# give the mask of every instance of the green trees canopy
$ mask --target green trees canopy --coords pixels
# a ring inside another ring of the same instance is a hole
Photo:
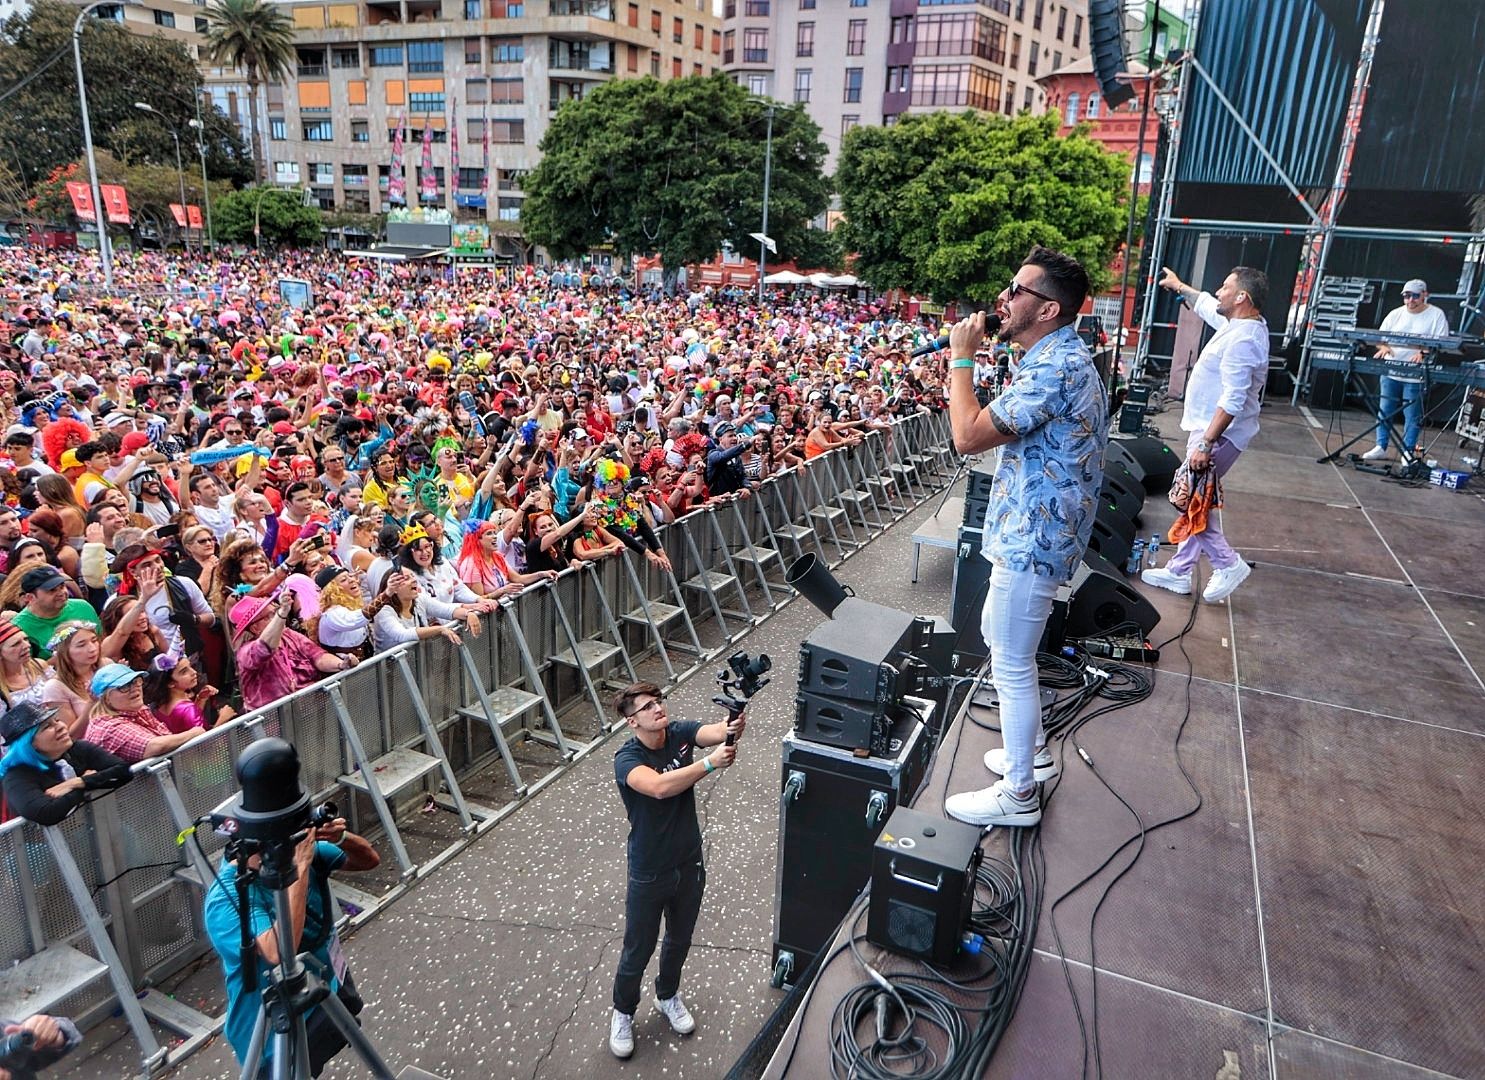
[[[907,116],[892,127],[857,127],[843,141],[836,181],[845,217],[843,243],[858,254],[854,272],[878,288],[900,287],[939,300],[993,301],[1034,243],[1073,255],[1087,268],[1096,290],[1108,285],[1107,267],[1123,237],[1131,166],[1119,155],[1106,150],[1079,128],[1066,138],[1057,137],[1058,117],[1022,115],[1012,119],[968,113]]]
[[[261,225],[263,242],[270,245],[309,246],[320,241],[324,219],[318,207],[304,205],[301,191],[264,187],[258,187],[233,192],[213,204],[215,235],[221,242],[255,243],[254,226],[256,208]]]
[[[136,227],[150,225],[163,241],[169,243],[172,236],[179,238],[179,230],[169,209],[170,204],[179,202],[179,177],[173,161],[170,165],[130,165],[119,161],[106,150],[96,154],[100,184],[121,184],[126,190],[131,216]],[[27,203],[27,215],[43,222],[64,222],[72,219],[73,207],[65,186],[68,181],[87,182],[88,176],[85,162],[79,160],[55,169],[39,182],[30,186],[31,196]],[[199,171],[193,175],[188,165],[184,171],[187,202],[203,205]],[[211,187],[213,208],[230,190],[226,183],[213,181]],[[126,226],[110,226],[110,233],[128,231]],[[82,229],[91,230],[92,224],[82,224]],[[220,229],[213,231],[220,240]]]
[[[196,96],[201,90],[200,73],[182,45],[159,36],[134,35],[113,21],[90,18],[83,23],[82,52],[94,143],[125,161],[175,166],[174,140],[161,120],[134,107],[141,100],[163,112],[180,136],[186,170],[199,172],[195,133],[186,123],[196,118]],[[0,105],[0,149],[8,163],[32,185],[83,154],[83,138],[70,36],[78,8],[52,0],[39,0],[27,13],[10,17],[0,27],[0,65],[6,88],[14,87],[28,76],[35,75]],[[234,123],[214,107],[201,110],[206,130],[207,162],[211,178],[243,182],[251,176],[250,158]]]
[[[748,235],[761,227],[767,109],[773,106],[773,151],[768,232],[778,245],[780,260],[823,247],[807,226],[828,205],[829,185],[821,170],[826,152],[818,128],[799,105],[784,107],[750,95],[724,75],[660,81],[650,78],[606,82],[582,100],[564,105],[555,115],[541,144],[542,161],[526,180],[521,222],[527,240],[544,245],[557,259],[576,256],[608,243],[619,256],[659,253],[669,278],[684,264],[711,259],[726,241],[749,255],[758,249]]]

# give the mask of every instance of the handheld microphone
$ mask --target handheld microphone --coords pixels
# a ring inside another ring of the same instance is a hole
[[[950,337],[946,332],[932,341],[910,352],[910,358],[915,359],[938,352],[948,347],[950,342]],[[999,316],[992,312],[987,312],[985,316],[985,332],[987,336],[994,336],[1001,327],[1002,321]]]

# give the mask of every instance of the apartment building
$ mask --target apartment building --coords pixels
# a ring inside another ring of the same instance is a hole
[[[407,205],[453,209],[458,221],[517,222],[522,198],[522,179],[538,161],[538,145],[555,110],[609,79],[649,76],[665,79],[714,72],[720,68],[720,25],[709,0],[364,0],[358,3],[297,2],[283,4],[298,30],[296,79],[266,88],[266,154],[274,183],[308,188],[323,208],[371,212],[388,210],[394,136],[401,117],[407,118],[404,163]],[[429,130],[438,194],[432,199],[419,197],[423,130]],[[486,185],[483,144],[489,128],[489,177]],[[458,168],[452,173],[453,136],[457,136]]]
[[[890,124],[903,114],[972,108],[987,112],[1044,111],[1046,97],[1036,79],[1089,52],[1086,4],[1059,0],[725,0],[722,22],[722,67],[753,93],[806,104],[831,152],[827,167],[832,168],[844,134],[858,124]]]

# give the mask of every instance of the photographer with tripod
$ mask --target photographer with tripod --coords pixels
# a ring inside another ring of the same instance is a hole
[[[689,721],[670,721],[659,686],[643,682],[630,685],[618,694],[614,707],[634,734],[615,754],[615,776],[630,823],[623,953],[615,976],[609,1046],[615,1057],[628,1058],[633,1052],[633,1019],[640,1000],[642,976],[656,946],[662,913],[667,924],[655,986],[654,1006],[680,1035],[692,1032],[696,1024],[679,993],[680,976],[701,907],[705,883],[701,835],[696,812],[694,786],[705,777],[734,763],[736,742],[746,726],[740,701],[728,701],[729,721],[704,725]],[[697,761],[695,748],[715,748]]]
[[[228,1000],[224,1031],[240,1063],[246,1065],[262,995],[258,988],[268,985],[270,969],[281,964],[275,892],[255,879],[239,889],[239,865],[228,855],[208,892],[204,920],[213,945],[222,961]],[[335,928],[336,910],[329,886],[329,876],[334,870],[369,871],[379,865],[379,853],[363,838],[347,831],[345,819],[336,818],[310,829],[293,850],[294,879],[286,888],[291,925],[290,939],[320,962],[332,991],[354,1016],[362,1008]],[[318,1077],[328,1061],[348,1043],[318,1007],[306,1016],[311,1075]],[[257,976],[250,981],[245,970],[244,938],[250,935],[256,950]],[[274,1040],[270,1037],[263,1048],[258,1077],[269,1077],[273,1067]],[[244,863],[254,875],[262,869],[263,855],[254,853]],[[243,932],[239,896],[246,902],[247,931]]]

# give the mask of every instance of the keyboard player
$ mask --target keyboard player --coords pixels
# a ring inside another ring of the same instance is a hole
[[[1362,459],[1371,462],[1389,457],[1390,424],[1401,406],[1404,416],[1403,444],[1399,454],[1404,463],[1423,452],[1420,445],[1424,402],[1424,385],[1422,376],[1412,377],[1383,374],[1380,378],[1380,405],[1375,446],[1362,455]],[[1378,329],[1384,332],[1392,332],[1427,338],[1448,336],[1449,330],[1447,319],[1442,310],[1429,304],[1427,285],[1422,279],[1411,279],[1404,284],[1402,292],[1403,304],[1389,312]],[[1419,349],[1382,344],[1377,346],[1375,355],[1396,364],[1417,364],[1422,361]]]

